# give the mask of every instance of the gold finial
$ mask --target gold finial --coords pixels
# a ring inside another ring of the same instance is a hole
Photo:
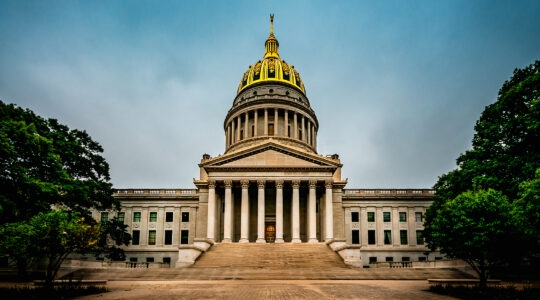
[[[273,29],[273,24],[274,14],[270,14],[270,35],[273,35],[274,30]]]

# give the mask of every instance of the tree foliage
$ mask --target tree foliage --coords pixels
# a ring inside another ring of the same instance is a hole
[[[494,103],[487,106],[476,123],[471,149],[460,155],[457,160],[458,168],[440,176],[434,187],[436,194],[434,202],[426,212],[424,235],[431,250],[438,248],[448,256],[464,259],[477,269],[481,277],[485,275],[484,267],[500,261],[507,261],[538,251],[539,205],[539,183],[535,176],[535,172],[540,166],[540,60],[522,69],[516,69],[512,77],[503,84]],[[500,252],[502,243],[515,245],[511,251]],[[494,207],[498,204],[505,209]],[[487,228],[488,223],[493,229]]]
[[[38,213],[48,211],[52,205],[61,205],[84,214],[90,208],[102,209],[114,207],[118,209],[119,203],[112,195],[112,185],[109,181],[109,167],[102,154],[103,148],[84,131],[75,129],[71,130],[54,119],[46,120],[30,111],[0,101],[0,223],[27,220]]]
[[[500,247],[508,241],[508,234],[514,231],[513,227],[515,223],[511,212],[512,206],[507,197],[496,191],[491,189],[486,191],[482,190],[465,192],[454,199],[446,202],[439,208],[436,219],[430,224],[432,231],[431,242],[437,245],[439,249],[449,257],[462,259],[472,266],[479,275],[482,284],[486,283],[489,267],[502,261],[508,253],[505,247]]]

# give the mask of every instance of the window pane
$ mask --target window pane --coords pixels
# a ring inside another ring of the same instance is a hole
[[[359,213],[357,212],[351,212],[351,222],[359,222]]]
[[[157,220],[157,212],[150,212],[149,219],[150,222],[156,222]]]
[[[390,212],[383,212],[383,221],[385,222],[389,222],[391,221]]]
[[[375,222],[375,213],[373,212],[368,212],[367,214],[368,222]]]
[[[391,231],[389,230],[384,230],[384,244],[390,244],[392,243],[391,238]]]
[[[125,215],[125,213],[123,212],[119,212],[117,218],[119,222],[124,223]]]
[[[133,230],[132,233],[132,245],[139,245],[140,237],[140,231],[138,230]]]
[[[108,212],[102,212],[101,215],[101,222],[107,222],[108,220]]]
[[[155,230],[151,230],[149,231],[148,240],[148,244],[151,245],[155,245],[156,243],[156,232]]]
[[[372,245],[376,244],[376,239],[375,230],[368,230],[368,244]]]
[[[146,262],[154,262],[154,258],[152,257],[146,257]]]
[[[133,222],[140,222],[141,218],[141,212],[134,212],[133,215]]]
[[[400,230],[400,239],[401,245],[407,245],[408,243],[407,230]]]
[[[422,245],[424,244],[423,231],[419,230],[418,231],[417,229],[416,234],[417,245]]]
[[[377,257],[369,257],[369,262],[370,264],[378,262],[377,261]]]
[[[359,230],[352,230],[352,244],[360,244],[360,241]]]
[[[418,222],[422,222],[423,220],[422,212],[416,212],[415,215],[415,221]]]
[[[164,244],[167,245],[171,245],[172,243],[172,230],[166,230],[165,233],[165,237]]]
[[[182,222],[189,222],[189,212],[182,212]]]
[[[181,233],[181,244],[188,244],[189,242],[189,231],[187,230],[182,230]]]
[[[407,216],[406,212],[399,212],[400,223],[401,222],[406,222],[407,220]]]
[[[173,212],[166,212],[166,222],[173,222]]]

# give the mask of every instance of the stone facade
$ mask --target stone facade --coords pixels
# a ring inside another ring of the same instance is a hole
[[[193,181],[197,189],[128,189],[116,191],[115,197],[122,202],[121,216],[135,238],[135,243],[125,248],[128,259],[133,262],[147,262],[179,267],[193,264],[199,255],[216,243],[325,243],[340,255],[347,264],[361,266],[376,262],[424,261],[426,249],[422,239],[423,213],[432,202],[433,190],[387,189],[383,190],[345,189],[348,180],[341,178],[342,164],[337,154],[321,155],[317,153],[317,135],[319,124],[315,113],[311,107],[298,72],[279,57],[277,40],[274,35],[272,17],[270,35],[266,41],[264,57],[249,68],[241,80],[236,97],[224,120],[225,152],[215,157],[204,154],[199,164],[199,178]],[[96,218],[113,217],[104,212],[96,212]]]

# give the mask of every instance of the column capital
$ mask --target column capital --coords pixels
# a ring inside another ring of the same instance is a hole
[[[300,185],[300,180],[292,180],[292,183],[293,189],[298,189]]]
[[[224,180],[225,188],[226,188],[230,189],[232,186],[232,180],[228,179],[226,180]]]
[[[333,185],[333,181],[331,180],[327,180],[326,179],[325,184],[326,189],[332,189]]]
[[[314,179],[310,180],[309,181],[309,188],[312,189],[316,188],[317,182],[317,180],[312,180]]]
[[[215,189],[216,185],[216,181],[212,179],[208,180],[208,185],[209,189]]]
[[[279,179],[275,181],[276,189],[281,189],[283,188],[284,180],[280,179]]]
[[[241,180],[241,185],[242,189],[247,189],[249,186],[249,180],[245,179]]]
[[[260,180],[257,180],[257,185],[259,189],[264,189],[265,187],[266,180],[262,179],[258,179]]]

